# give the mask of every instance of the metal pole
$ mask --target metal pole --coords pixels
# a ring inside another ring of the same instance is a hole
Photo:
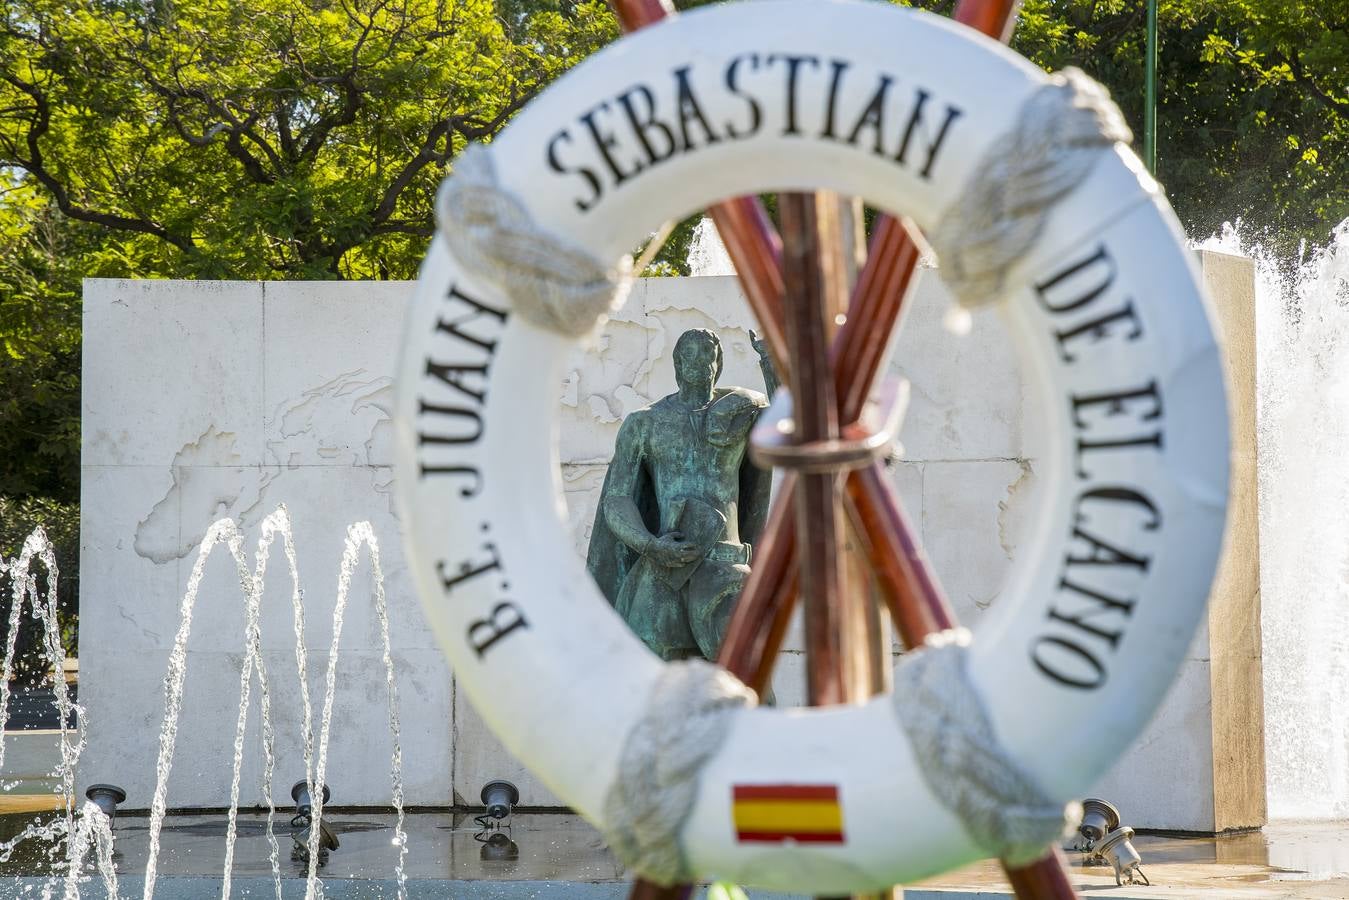
[[[1158,54],[1157,0],[1147,0],[1147,21],[1145,77],[1144,142],[1144,162],[1150,174],[1156,175],[1156,74]]]

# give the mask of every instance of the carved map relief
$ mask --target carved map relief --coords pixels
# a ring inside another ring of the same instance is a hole
[[[186,556],[198,547],[212,522],[221,517],[234,517],[246,530],[287,499],[272,489],[286,472],[309,466],[348,466],[367,470],[371,489],[392,512],[390,456],[392,377],[355,370],[341,373],[277,404],[267,419],[264,465],[246,466],[234,433],[211,426],[197,438],[178,449],[170,463],[171,485],[139,522],[135,538],[136,553],[160,565]]]

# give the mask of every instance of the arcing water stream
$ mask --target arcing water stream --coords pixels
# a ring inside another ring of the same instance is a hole
[[[112,836],[108,819],[93,802],[86,803],[76,818],[73,805],[75,769],[84,746],[83,735],[71,733],[72,712],[82,720],[83,711],[71,700],[65,678],[66,660],[57,617],[59,574],[54,548],[41,527],[27,537],[18,557],[9,561],[0,556],[0,575],[9,577],[12,593],[6,645],[0,669],[0,768],[5,760],[5,734],[20,617],[26,604],[43,627],[43,650],[50,668],[59,720],[61,760],[52,774],[59,778],[59,791],[64,800],[64,815],[50,822],[29,825],[13,838],[0,845],[0,862],[7,860],[21,842],[33,840],[42,842],[53,870],[65,869],[64,897],[69,900],[80,897],[78,885],[91,844],[95,846],[97,866],[109,896],[117,897],[117,878],[112,862]],[[47,572],[45,597],[40,595],[34,564],[40,562]],[[64,840],[67,859],[59,861],[59,847]]]

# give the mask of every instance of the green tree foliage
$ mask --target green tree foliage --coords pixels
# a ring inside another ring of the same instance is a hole
[[[73,596],[78,490],[81,278],[87,277],[266,278],[413,278],[432,230],[432,197],[452,158],[471,140],[488,140],[534,95],[561,72],[613,39],[617,28],[607,8],[593,0],[513,0],[498,7],[485,0],[0,0],[0,446],[0,550],[15,551],[33,525],[59,526],[66,573],[63,610]]]
[[[1159,0],[1160,53],[1158,75],[1158,175],[1189,232],[1204,237],[1237,217],[1262,233],[1271,246],[1292,253],[1302,241],[1323,244],[1334,226],[1349,215],[1349,169],[1338,162],[1349,152],[1349,7],[1341,0]],[[1014,47],[1049,70],[1075,64],[1108,86],[1142,140],[1146,8],[1143,0],[1026,0]]]
[[[501,18],[489,0],[287,0],[156,2],[109,0],[19,0],[5,3],[0,36],[0,164],[12,167],[45,191],[65,218],[106,227],[128,274],[207,278],[380,278],[412,276],[431,231],[431,201],[450,160],[468,141],[488,139],[554,76],[613,38],[613,18],[596,2],[516,10]]]
[[[83,249],[100,236],[65,223],[46,199],[26,185],[11,189],[0,208],[0,352],[0,472],[0,496],[45,496],[69,503],[77,499],[79,449],[80,306],[78,292]]]

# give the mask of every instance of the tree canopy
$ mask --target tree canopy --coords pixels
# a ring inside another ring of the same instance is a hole
[[[431,200],[452,156],[470,140],[488,139],[554,76],[613,38],[614,24],[606,9],[594,2],[500,14],[488,0],[344,0],[340,2],[196,0],[146,3],[117,0],[22,0],[6,3],[0,42],[0,164],[14,168],[67,219],[105,227],[129,274],[206,278],[382,278],[411,276],[431,231]]]
[[[270,278],[413,278],[431,232],[434,189],[468,140],[489,139],[550,80],[618,35],[613,16],[595,0],[108,0],[0,0],[0,460],[0,496],[77,499],[81,277]],[[1318,244],[1349,211],[1349,83],[1349,11],[1342,0],[1160,0],[1159,174],[1190,233],[1202,238],[1236,216],[1266,232],[1266,243],[1294,251],[1303,240]],[[1013,47],[1049,70],[1076,64],[1105,83],[1141,134],[1145,0],[1025,0]],[[683,269],[690,228],[684,225],[661,254],[667,271]],[[913,4],[949,14],[954,0],[913,0]]]
[[[1349,168],[1338,163],[1349,149],[1349,7],[1341,0],[1159,0],[1158,175],[1191,235],[1204,238],[1238,217],[1260,232],[1270,246],[1294,253],[1302,241],[1323,245],[1335,225],[1349,216]],[[1144,88],[1145,4],[1140,0],[1026,0],[1014,47],[1048,70],[1077,65],[1108,86],[1141,139]]]
[[[0,15],[0,344],[0,496],[78,500],[80,294],[83,277],[266,278],[413,278],[432,230],[432,199],[453,155],[472,140],[490,139],[522,105],[565,69],[613,39],[617,28],[608,9],[596,2],[526,2],[496,6],[487,0],[178,0],[2,0]]]

